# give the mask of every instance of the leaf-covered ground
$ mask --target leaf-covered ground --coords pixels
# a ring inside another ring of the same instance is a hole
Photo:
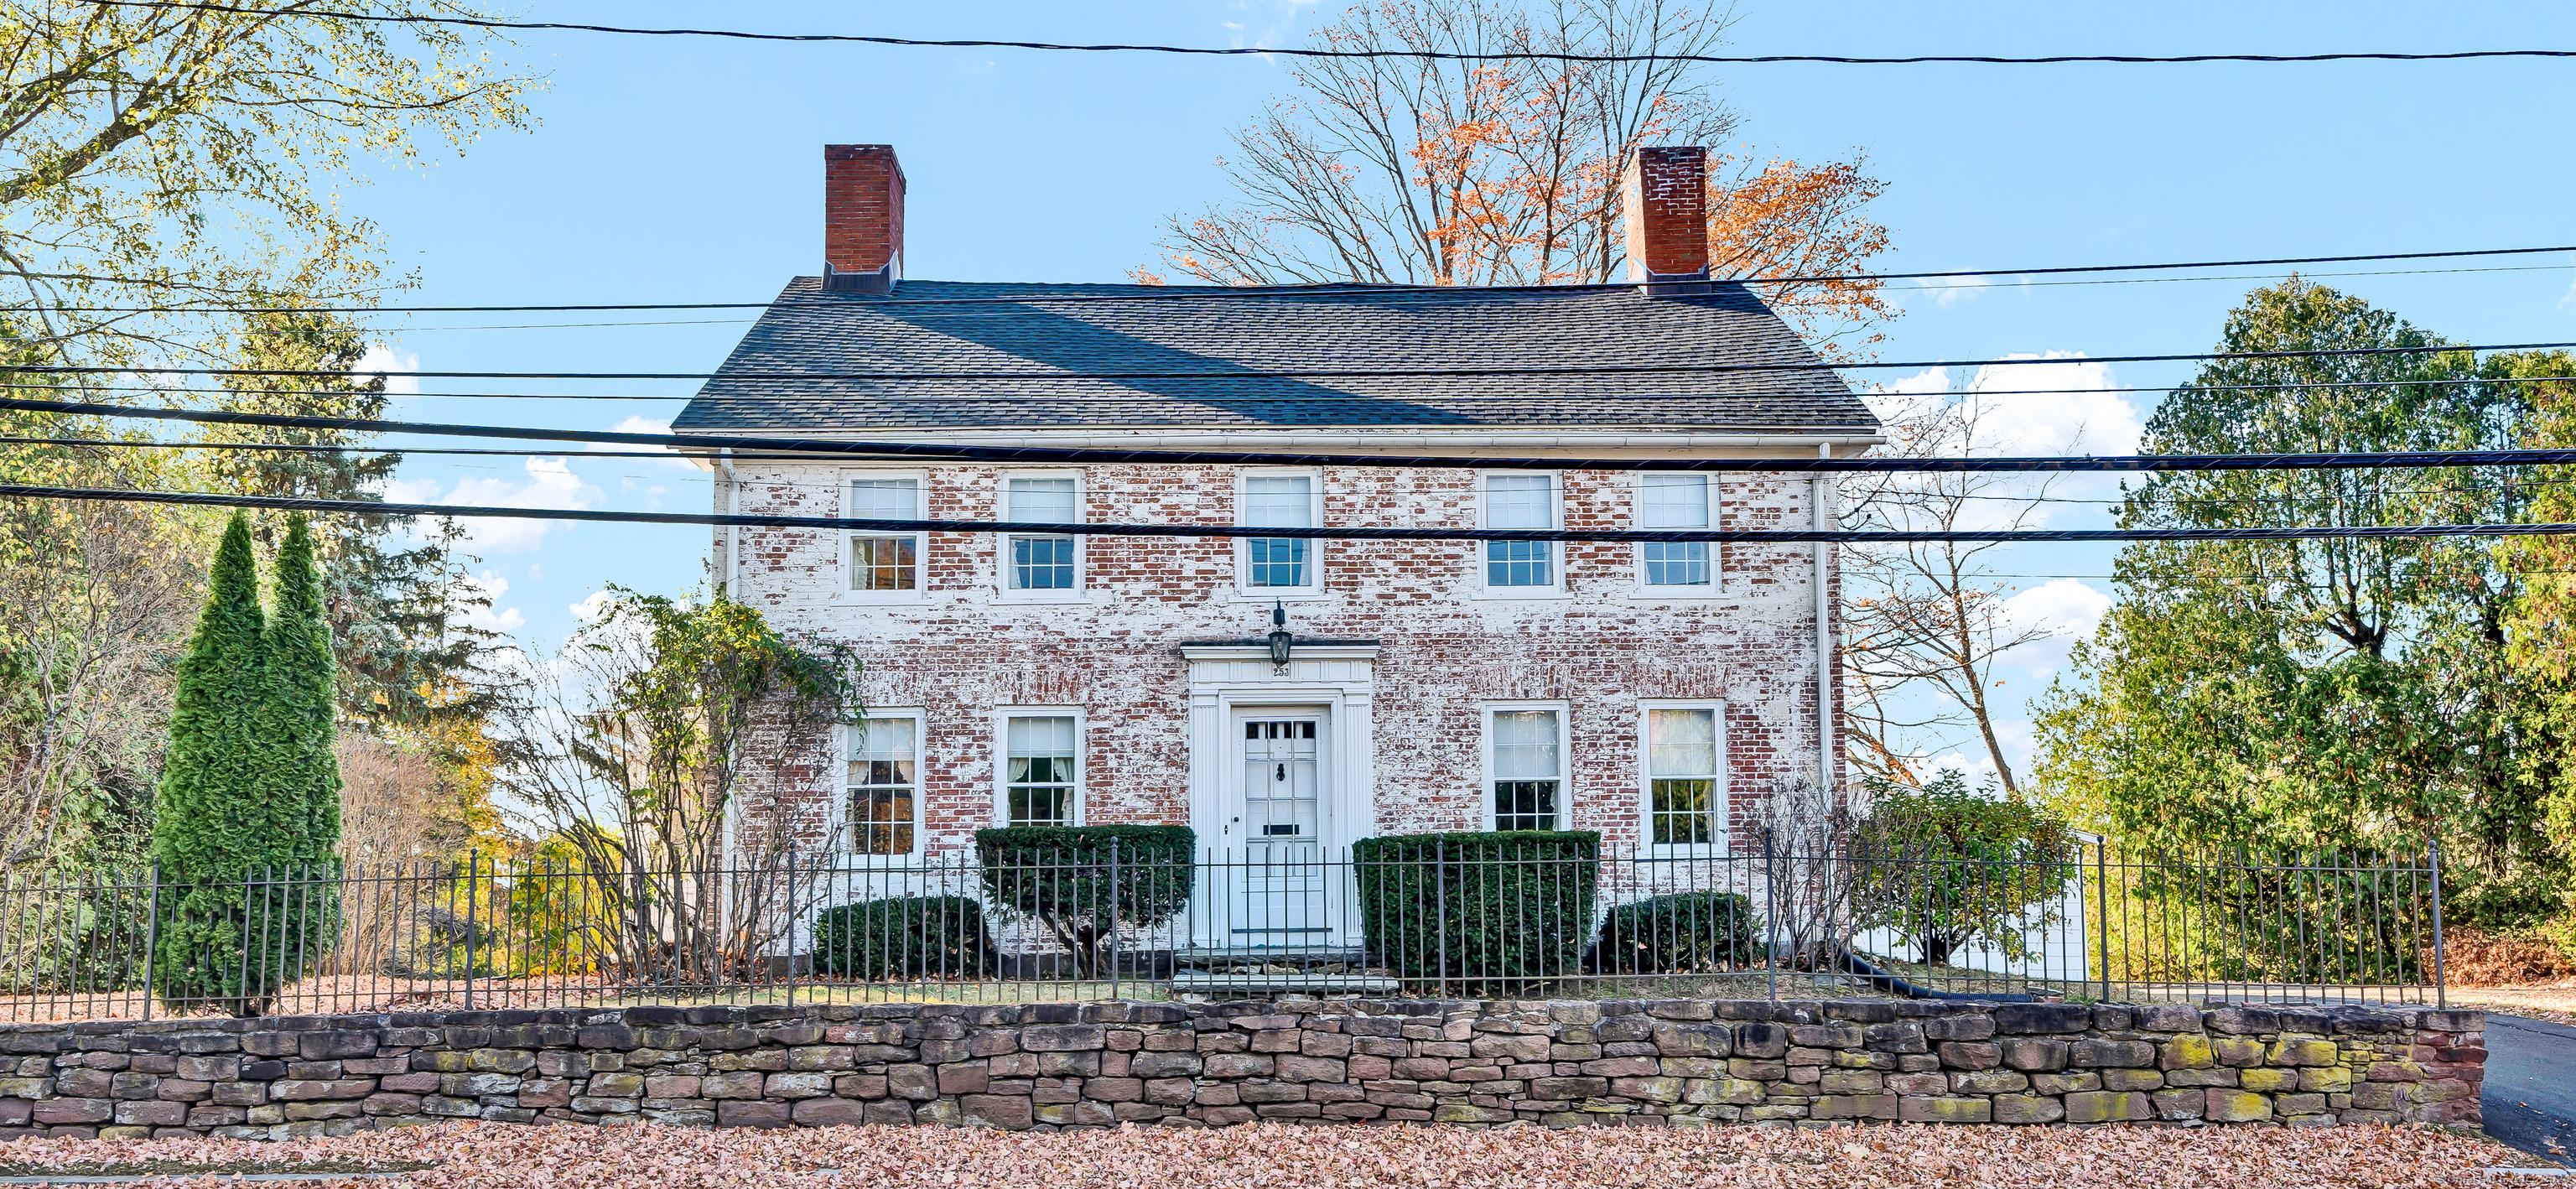
[[[1827,1130],[1625,1128],[1576,1130],[1253,1126],[1218,1130],[1149,1129],[1043,1134],[928,1128],[838,1128],[764,1132],[642,1127],[455,1125],[284,1143],[200,1140],[101,1141],[29,1140],[4,1149],[12,1164],[92,1169],[137,1164],[288,1168],[309,1162],[339,1169],[433,1162],[426,1170],[339,1184],[433,1189],[676,1189],[680,1187],[1025,1186],[1035,1189],[1118,1189],[1531,1187],[1865,1189],[2189,1187],[2470,1187],[2523,1182],[2478,1170],[2526,1160],[2481,1138],[2431,1129],[1952,1128],[1896,1126]]]

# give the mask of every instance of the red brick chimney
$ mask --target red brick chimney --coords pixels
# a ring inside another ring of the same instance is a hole
[[[822,287],[828,292],[889,294],[901,273],[903,243],[904,177],[891,145],[825,145],[825,267]]]
[[[1639,147],[1627,166],[1623,183],[1628,274],[1649,297],[1707,292],[1710,273],[1707,227],[1706,150],[1697,146]]]

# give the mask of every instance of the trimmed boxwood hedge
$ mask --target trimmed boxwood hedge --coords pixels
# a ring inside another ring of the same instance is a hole
[[[970,896],[893,897],[838,905],[819,912],[814,925],[814,966],[818,973],[862,979],[980,977],[993,973],[995,946],[983,918],[982,906]]]
[[[1044,923],[1072,955],[1081,977],[1098,977],[1104,970],[1099,949],[1118,924],[1142,928],[1158,925],[1184,909],[1194,889],[1194,832],[1186,826],[1107,825],[1079,827],[1013,827],[981,830],[975,833],[986,903],[995,909]],[[1115,841],[1118,878],[1111,879],[1111,851]]]
[[[1591,831],[1521,831],[1406,835],[1367,839],[1354,844],[1354,869],[1365,936],[1373,964],[1390,968],[1406,981],[1451,984],[1469,994],[1516,993],[1531,984],[1575,973],[1591,932],[1599,874],[1599,834]]]
[[[1755,937],[1756,919],[1750,898],[1731,892],[1695,891],[1661,895],[1611,908],[1595,944],[1592,968],[1598,973],[1702,973],[1748,966],[1760,958],[1761,948]]]

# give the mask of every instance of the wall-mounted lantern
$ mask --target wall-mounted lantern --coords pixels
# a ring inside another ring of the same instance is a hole
[[[1283,600],[1275,605],[1272,619],[1274,627],[1266,636],[1270,659],[1277,670],[1284,672],[1290,663],[1293,637],[1286,627],[1286,618]]]

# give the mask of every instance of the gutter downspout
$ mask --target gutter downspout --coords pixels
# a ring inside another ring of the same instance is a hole
[[[1835,776],[1835,747],[1833,708],[1833,649],[1829,588],[1829,543],[1820,540],[1814,544],[1813,574],[1819,702],[1817,720],[1818,731],[1819,791],[1821,807],[1829,812]],[[1820,473],[1809,478],[1814,530],[1822,533],[1834,527],[1828,506],[1834,495],[1832,481]],[[1833,447],[1830,442],[1818,444],[1818,458],[1832,459]]]

